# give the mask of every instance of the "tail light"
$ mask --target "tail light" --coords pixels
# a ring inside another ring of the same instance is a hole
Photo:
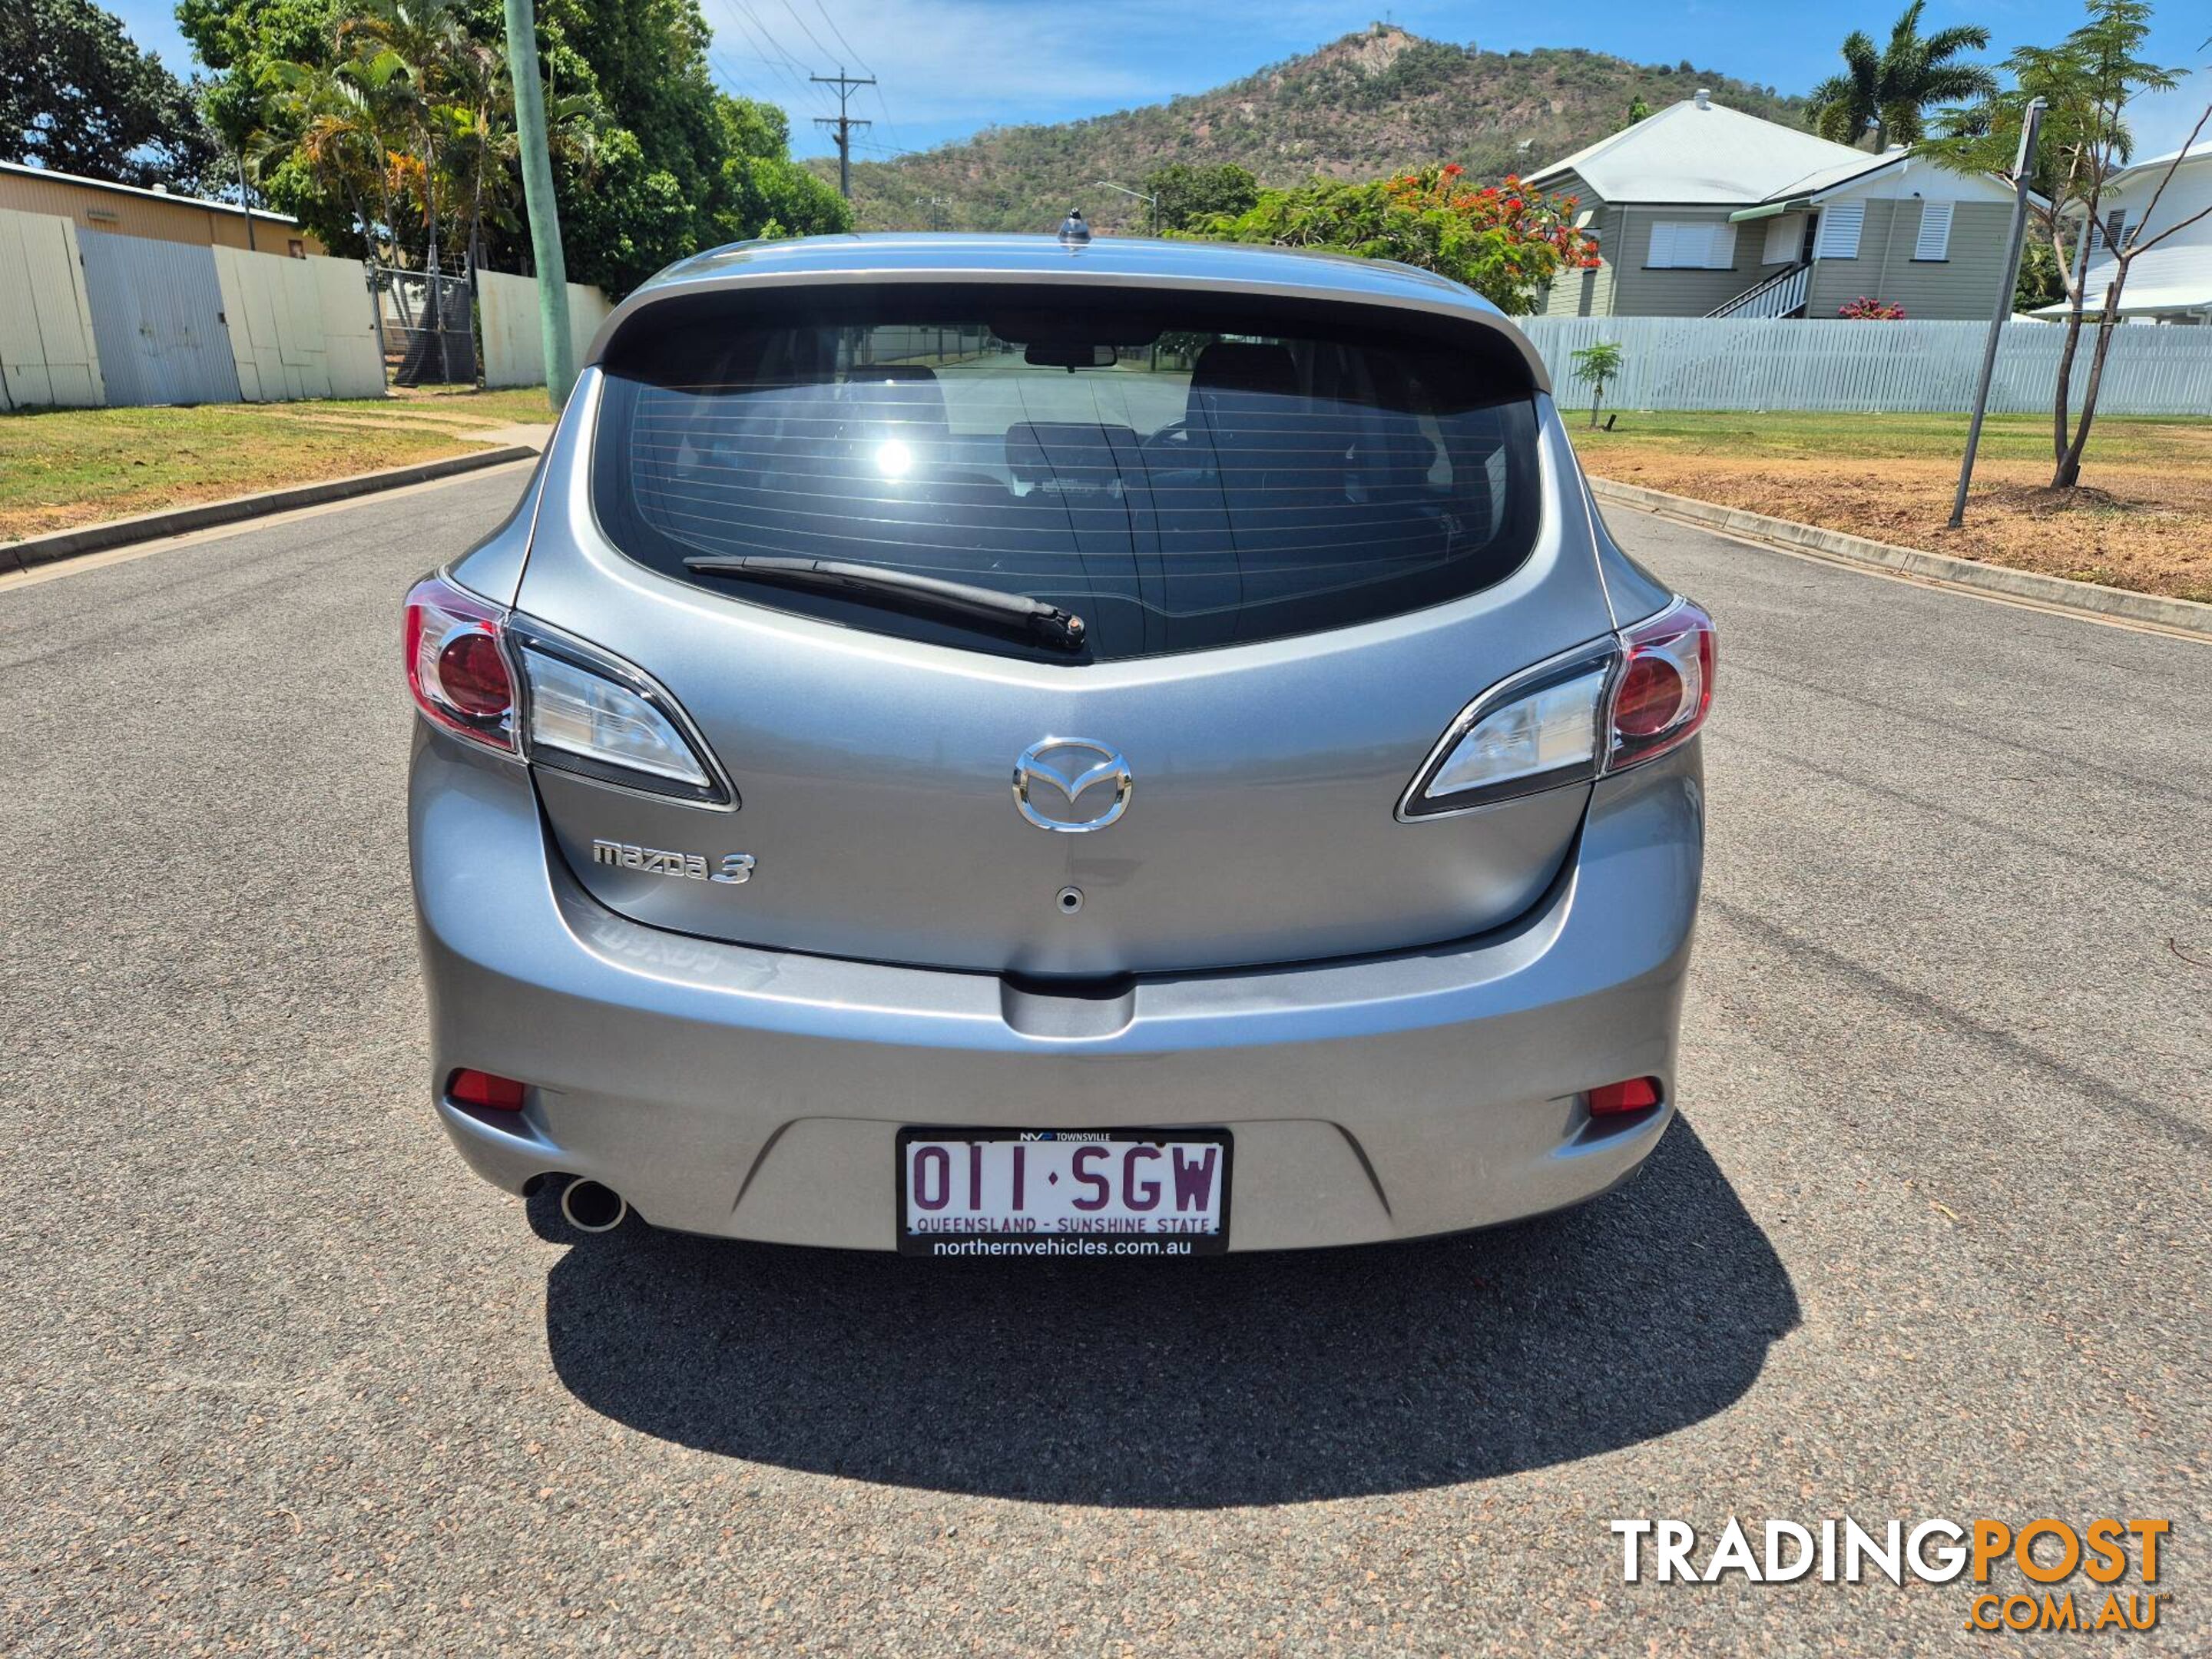
[[[1687,599],[1677,599],[1669,608],[1617,634],[1517,673],[1475,699],[1449,729],[1402,799],[1397,816],[1402,820],[1453,814],[1566,784],[1585,783],[1661,756],[1688,741],[1702,727],[1711,707],[1716,657],[1714,629],[1705,612]]]
[[[477,744],[510,754],[519,754],[514,676],[503,647],[504,609],[434,576],[417,583],[406,596],[404,626],[404,655],[410,689],[420,710],[432,723]]]
[[[1623,631],[1620,637],[1627,654],[1612,698],[1607,771],[1618,771],[1667,753],[1688,741],[1704,726],[1712,701],[1717,640],[1711,619],[1696,604],[1680,599],[1668,609]]]
[[[404,635],[410,688],[422,714],[439,727],[488,749],[617,787],[708,805],[733,806],[737,799],[689,720],[665,690],[635,666],[433,576],[416,584],[405,600]]]

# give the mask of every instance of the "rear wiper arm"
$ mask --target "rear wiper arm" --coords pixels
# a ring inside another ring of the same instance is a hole
[[[1081,617],[1031,598],[887,568],[840,561],[764,556],[701,556],[684,559],[686,568],[702,574],[719,575],[809,591],[836,592],[856,601],[910,612],[963,619],[1071,653],[1081,650],[1087,629]]]

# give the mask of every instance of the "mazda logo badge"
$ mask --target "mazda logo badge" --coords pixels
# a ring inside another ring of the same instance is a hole
[[[1048,738],[1024,750],[1013,768],[1012,791],[1017,809],[1026,821],[1042,830],[1063,833],[1085,833],[1105,828],[1118,821],[1126,811],[1133,791],[1133,776],[1121,753],[1102,744],[1082,738]],[[1048,786],[1064,799],[1070,816],[1049,817],[1039,810],[1039,785]],[[1110,797],[1100,786],[1111,784]]]

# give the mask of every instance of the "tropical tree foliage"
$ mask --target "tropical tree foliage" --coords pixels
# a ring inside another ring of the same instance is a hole
[[[1625,359],[1624,349],[1615,342],[1598,342],[1569,354],[1575,379],[1591,387],[1592,401],[1589,423],[1593,429],[1597,427],[1606,386],[1621,374]]]
[[[123,183],[171,185],[196,193],[214,187],[221,173],[215,139],[202,120],[191,91],[151,53],[141,52],[130,40],[119,18],[86,0],[0,0],[0,158]]]
[[[1158,227],[1164,234],[1188,230],[1199,219],[1217,216],[1237,216],[1256,206],[1260,194],[1259,180],[1250,171],[1231,161],[1201,167],[1179,161],[1157,169],[1143,177],[1142,191],[1157,198]]]
[[[2107,188],[2133,155],[2133,137],[2125,114],[2136,96],[2179,86],[2183,75],[2141,56],[2150,30],[2151,8],[2142,0],[2090,0],[2086,22],[2055,46],[2021,46],[2004,62],[2013,85],[1942,114],[1937,137],[1922,146],[1922,152],[1960,172],[2010,173],[2017,158],[2027,107],[2037,97],[2046,105],[2036,155],[2030,163],[2030,224],[2069,306],[2053,403],[2054,489],[2078,484],[2082,456],[2095,416],[2098,387],[2132,258],[2166,240],[2179,224],[2121,249],[2096,313],[2089,311],[2090,228],[2106,223]],[[2075,416],[2073,382],[2085,321],[2099,321],[2087,387]]]
[[[1977,26],[1956,26],[1924,37],[1917,32],[1926,0],[1914,0],[1894,24],[1887,45],[1880,49],[1864,31],[1853,31],[1841,45],[1845,70],[1817,85],[1811,95],[1810,119],[1823,137],[1855,145],[1871,135],[1873,149],[1882,152],[1893,143],[1914,143],[1923,138],[1925,112],[1931,105],[1961,103],[1995,94],[1997,78],[1983,65],[1959,61],[1964,53],[1987,48],[1990,31]]]
[[[1577,198],[1549,196],[1509,177],[1498,185],[1474,187],[1456,164],[1445,164],[1369,182],[1347,183],[1318,179],[1296,189],[1262,191],[1253,208],[1238,216],[1217,215],[1194,223],[1190,234],[1218,240],[1325,250],[1397,260],[1437,272],[1474,289],[1510,314],[1532,311],[1535,290],[1563,270],[1587,268],[1597,264],[1597,242],[1574,225]]]
[[[181,0],[179,26],[218,76],[205,95],[209,118],[249,154],[265,193],[340,251],[412,264],[454,264],[465,251],[493,268],[526,270],[529,257],[501,0]],[[566,260],[572,277],[623,293],[665,264],[723,240],[849,228],[850,211],[836,193],[790,161],[783,112],[718,93],[707,67],[708,32],[696,0],[541,0],[538,45]]]

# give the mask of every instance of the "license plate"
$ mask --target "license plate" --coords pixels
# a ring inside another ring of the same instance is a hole
[[[898,1247],[902,1253],[924,1255],[1181,1256],[1224,1252],[1227,1245],[1231,1135],[1224,1129],[1122,1130],[1089,1132],[906,1128],[897,1133]]]

